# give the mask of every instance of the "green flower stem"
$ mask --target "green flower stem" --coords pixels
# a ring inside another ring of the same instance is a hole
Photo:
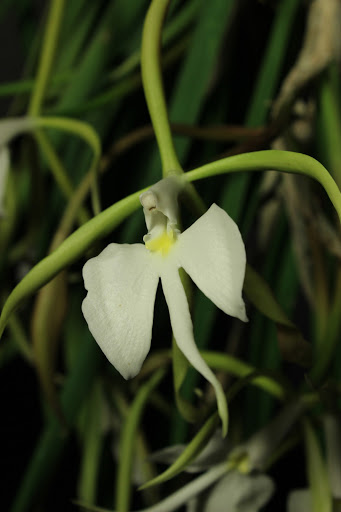
[[[153,0],[148,11],[145,21],[142,38],[141,61],[142,81],[148,107],[160,151],[164,177],[170,171],[183,172],[177,157],[174,146],[169,123],[167,110],[162,81],[160,57],[160,53],[161,33],[164,20],[166,15],[170,0]]]
[[[52,0],[49,11],[46,28],[43,41],[36,83],[30,102],[28,111],[29,115],[34,116],[39,114],[49,77],[57,44],[57,41],[62,19],[65,2],[65,0]]]
[[[135,440],[138,430],[139,423],[146,403],[150,395],[163,377],[165,373],[163,369],[159,369],[150,379],[150,380],[141,387],[129,411],[124,425],[122,429],[122,435],[120,444],[121,448],[119,460],[118,472],[116,486],[116,499],[115,508],[120,512],[128,512],[130,507],[130,495],[132,466],[134,454]]]
[[[312,178],[316,180],[322,185],[329,197],[337,212],[341,223],[341,194],[337,185],[325,167],[312,157],[302,154],[288,151],[272,150],[265,150],[228,157],[205,165],[185,173],[185,179],[190,182],[201,179],[225,173],[261,171],[268,170],[275,170],[288,173],[301,174]]]
[[[71,133],[85,140],[92,149],[94,154],[91,165],[90,170],[93,176],[92,189],[92,204],[94,212],[96,215],[101,211],[99,193],[97,172],[99,160],[101,153],[101,145],[100,140],[95,130],[87,123],[78,120],[59,117],[38,117],[34,119],[34,125],[39,128],[52,128]]]

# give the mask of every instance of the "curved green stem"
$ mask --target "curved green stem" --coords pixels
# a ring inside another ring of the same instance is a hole
[[[205,165],[188,172],[184,175],[186,180],[190,182],[208,177],[226,173],[239,172],[248,172],[270,170],[275,170],[288,173],[301,174],[312,178],[318,181],[324,188],[335,208],[341,221],[341,194],[337,185],[325,167],[312,157],[302,154],[288,151],[272,150],[266,150],[249,153],[246,153],[222,159]]]
[[[29,106],[28,113],[31,117],[39,114],[50,72],[55,52],[61,22],[65,3],[65,0],[52,0],[48,16],[46,30],[42,44],[42,48],[36,82]]]
[[[170,0],[153,0],[148,11],[145,21],[142,38],[141,61],[142,80],[145,95],[151,119],[155,132],[161,156],[163,175],[166,176],[169,171],[183,172],[176,154],[171,133],[162,81],[160,57],[160,53],[161,33],[164,20],[166,15]]]

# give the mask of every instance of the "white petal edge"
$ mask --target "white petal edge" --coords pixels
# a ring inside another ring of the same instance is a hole
[[[244,244],[241,235],[237,226],[224,210],[213,204],[205,214],[179,236],[176,249],[179,264],[186,272],[205,295],[218,307],[227,314],[238,318],[243,321],[248,321],[245,310],[245,306],[242,296],[242,290],[245,273],[246,257]]]
[[[223,436],[227,433],[228,413],[225,396],[221,385],[213,373],[202,358],[194,340],[193,327],[186,295],[180,277],[179,272],[175,265],[171,264],[164,264],[160,270],[160,274],[163,290],[168,307],[174,337],[179,348],[188,360],[197,371],[211,383],[215,390],[219,414],[222,421]]]
[[[133,378],[139,371],[150,348],[155,297],[159,277],[154,267],[148,250],[141,244],[110,244],[96,257],[89,260],[83,267],[83,278],[88,293],[82,304],[82,310],[91,332],[101,349],[109,360],[125,379]]]

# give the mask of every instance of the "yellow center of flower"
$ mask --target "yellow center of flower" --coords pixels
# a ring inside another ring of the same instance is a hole
[[[169,252],[171,248],[174,244],[177,238],[174,235],[174,231],[172,230],[168,233],[165,229],[162,234],[146,242],[145,245],[148,250],[152,252],[161,252],[162,256],[166,256]]]

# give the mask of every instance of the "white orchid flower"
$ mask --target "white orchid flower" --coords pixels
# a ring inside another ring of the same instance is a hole
[[[96,257],[89,260],[83,268],[84,283],[88,293],[82,304],[82,311],[93,336],[108,359],[126,380],[137,375],[149,351],[151,342],[154,304],[157,287],[160,278],[169,311],[173,334],[180,349],[189,361],[215,388],[220,416],[227,417],[225,398],[220,384],[201,356],[194,341],[192,321],[186,296],[179,274],[179,269],[183,268],[205,295],[227,314],[247,322],[242,293],[246,260],[244,244],[237,226],[227,213],[215,204],[189,228],[182,233],[178,229],[178,208],[177,197],[186,183],[179,177],[174,175],[162,180],[141,195],[140,200],[143,207],[148,232],[144,239],[145,244],[110,244]]]

